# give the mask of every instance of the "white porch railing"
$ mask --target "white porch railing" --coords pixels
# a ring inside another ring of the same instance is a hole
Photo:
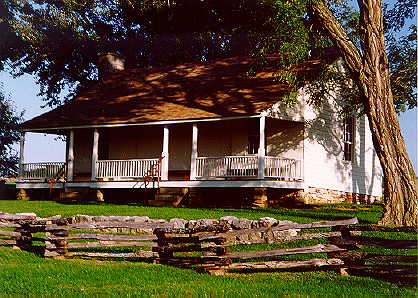
[[[223,156],[221,157],[197,157],[197,173],[196,177],[200,178],[221,177],[257,177],[258,161],[257,156]]]
[[[140,159],[118,160],[98,160],[96,164],[97,168],[96,178],[111,178],[115,179],[132,178],[141,178],[146,176],[158,166],[159,158],[153,159]]]
[[[223,156],[221,157],[197,157],[197,178],[234,177],[258,177],[258,156]],[[278,178],[286,180],[303,180],[302,165],[302,160],[265,156],[265,178]]]
[[[40,162],[38,163],[26,163],[22,164],[22,168],[20,170],[20,174],[18,178],[32,180],[30,179],[36,180],[43,179],[41,180],[47,179],[65,177],[66,173],[66,162]]]
[[[274,178],[281,178],[287,180],[303,180],[302,165],[302,161],[297,159],[293,159],[265,156],[265,177]]]

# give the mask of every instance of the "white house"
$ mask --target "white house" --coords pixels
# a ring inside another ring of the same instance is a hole
[[[287,107],[281,100],[288,87],[274,80],[275,69],[272,65],[253,77],[246,75],[253,58],[232,58],[204,63],[187,63],[182,65],[123,70],[122,61],[109,54],[104,61],[112,65],[116,62],[118,70],[108,72],[97,85],[81,93],[70,102],[22,124],[19,131],[65,135],[67,142],[66,163],[24,163],[21,159],[20,178],[17,187],[21,193],[52,188],[70,193],[92,190],[104,193],[105,200],[111,199],[112,190],[119,190],[118,196],[130,196],[139,200],[145,191],[154,195],[147,203],[155,205],[200,204],[211,206],[254,204],[264,206],[291,199],[309,202],[373,201],[382,195],[382,187],[380,166],[373,147],[367,119],[360,117],[343,119],[339,114],[338,94],[332,98],[324,98],[322,106],[316,110],[306,103],[309,97],[305,87],[298,91],[299,104]],[[310,60],[298,66],[294,73],[314,76],[322,65],[321,60]],[[21,153],[23,158],[24,138],[22,136]],[[278,57],[267,57],[272,64]]]

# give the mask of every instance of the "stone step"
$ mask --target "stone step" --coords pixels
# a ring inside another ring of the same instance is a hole
[[[68,191],[69,193],[72,192],[86,193],[90,191],[90,188],[88,187],[65,187],[64,190],[67,194]]]
[[[176,201],[182,198],[182,195],[176,194],[158,194],[160,195],[156,195],[156,200],[161,201],[171,202]]]
[[[175,207],[179,205],[184,198],[188,193],[188,189],[186,188],[161,188],[159,192],[155,194],[155,196],[154,200],[149,200],[148,202],[150,206],[173,206]]]
[[[189,191],[188,190],[187,188],[171,187],[162,187],[164,188],[160,188],[159,191],[160,194],[170,194],[174,193],[179,194],[185,194]]]
[[[79,193],[81,192],[72,191],[70,192],[61,192],[59,195],[59,201],[70,200],[79,200],[86,194]]]

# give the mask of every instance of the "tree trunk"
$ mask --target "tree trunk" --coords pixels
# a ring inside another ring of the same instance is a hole
[[[359,88],[361,100],[368,118],[374,146],[382,167],[384,175],[384,214],[378,223],[393,226],[417,226],[417,198],[416,177],[411,163],[408,157],[404,140],[400,131],[400,127],[394,106],[390,83],[389,70],[385,47],[381,4],[380,0],[358,0],[360,11],[360,25],[362,32],[361,39],[363,56],[350,40],[347,34],[326,6],[322,1],[312,1],[310,8],[310,13],[318,22],[322,30],[335,41],[352,75]]]

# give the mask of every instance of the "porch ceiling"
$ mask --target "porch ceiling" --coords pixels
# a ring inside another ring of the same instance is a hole
[[[254,60],[250,58],[231,58],[208,63],[189,63],[173,66],[132,69],[113,74],[106,80],[81,93],[68,103],[22,124],[18,129],[28,131],[35,129],[62,128],[76,126],[115,124],[127,124],[173,120],[181,120],[226,117],[233,117],[257,115],[279,101],[284,92],[288,90],[288,85],[278,83],[274,79],[274,74],[277,69],[273,64],[278,61],[278,57],[268,57],[271,65],[253,77],[245,75]],[[320,60],[312,60],[303,63],[293,70],[298,74],[312,77],[319,71],[321,64]]]

